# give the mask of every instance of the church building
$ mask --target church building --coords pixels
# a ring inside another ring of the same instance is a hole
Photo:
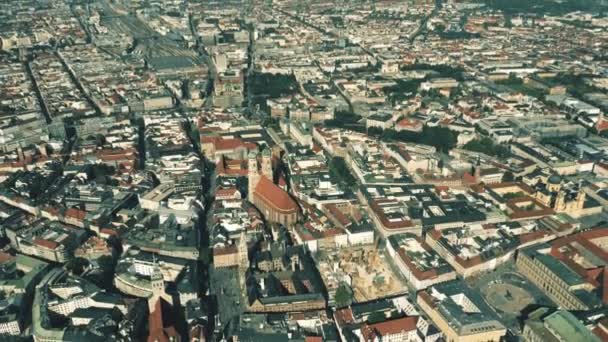
[[[273,173],[271,152],[268,148],[262,152],[261,165],[258,161],[258,155],[254,153],[250,153],[248,159],[248,200],[258,208],[268,222],[277,223],[287,226],[291,225],[297,222],[299,213],[299,208],[295,200],[285,191],[278,186],[273,181]]]

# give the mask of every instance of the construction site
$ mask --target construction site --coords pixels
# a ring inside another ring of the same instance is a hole
[[[315,256],[321,276],[331,297],[339,286],[345,283],[352,289],[354,302],[364,302],[402,293],[406,287],[400,281],[393,273],[383,256],[372,246],[362,246],[350,249],[328,250],[319,251]]]

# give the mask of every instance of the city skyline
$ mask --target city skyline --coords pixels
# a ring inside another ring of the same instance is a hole
[[[60,0],[17,0],[0,2],[0,341],[298,341],[412,341],[608,341],[608,1],[602,0]]]

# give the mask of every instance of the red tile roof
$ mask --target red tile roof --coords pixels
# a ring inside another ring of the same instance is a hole
[[[608,130],[608,120],[599,119],[596,125],[596,129],[598,133],[600,133],[605,130]]]
[[[361,329],[362,334],[365,341],[375,341],[377,337],[386,337],[392,335],[399,334],[403,332],[408,332],[416,329],[416,325],[418,320],[418,316],[411,316],[387,321],[369,325],[367,324],[363,325]]]
[[[284,177],[281,175],[279,178],[278,182],[280,187],[285,187],[287,184]]]
[[[45,211],[50,214],[54,215],[58,215],[60,212],[59,208],[55,207],[46,207],[41,210],[44,211]]]
[[[154,309],[149,316],[149,333],[147,341],[150,342],[168,342],[174,340],[179,337],[179,335],[173,326],[166,326],[166,322],[164,322],[162,308],[162,299],[158,298],[155,304]]]
[[[86,212],[75,208],[70,208],[65,211],[64,216],[67,217],[76,218],[74,219],[83,220],[86,216]]]
[[[254,195],[276,210],[282,212],[297,212],[298,208],[297,204],[289,195],[289,194],[276,185],[265,176],[261,176],[259,181],[254,191]]]
[[[0,264],[7,263],[5,262],[10,261],[14,259],[15,257],[7,253],[0,251]]]
[[[421,122],[417,120],[412,120],[405,118],[401,120],[397,123],[398,128],[399,127],[408,128],[421,129],[422,127],[423,126]]]
[[[37,238],[33,240],[34,243],[40,246],[50,249],[56,249],[59,245],[57,242],[44,239],[40,238]]]
[[[321,342],[323,341],[322,337],[316,336],[308,336],[305,338],[305,342]]]
[[[351,223],[350,219],[345,215],[337,208],[335,204],[330,204],[326,205],[328,212],[328,213],[332,215],[341,225],[345,227],[350,225]]]
[[[216,151],[229,151],[234,150],[238,148],[244,148],[248,150],[254,150],[258,147],[254,144],[249,142],[244,141],[239,138],[231,138],[225,139],[221,137],[202,137],[201,140],[202,143],[212,143],[214,146]]]
[[[335,319],[338,325],[349,324],[354,323],[355,319],[352,311],[351,308],[342,308],[344,309],[340,309],[335,312]]]
[[[225,189],[220,189],[216,191],[216,193],[215,197],[219,199],[224,198],[231,198],[235,196],[237,192],[237,189],[235,188],[229,188]]]
[[[599,325],[591,331],[603,341],[608,341],[608,332],[606,332],[602,326]]]
[[[467,172],[465,172],[462,178],[464,184],[477,184],[478,182],[476,178],[472,175]]]
[[[216,140],[215,144],[216,150],[232,150],[245,145],[242,140],[237,138],[233,139],[220,139]]]

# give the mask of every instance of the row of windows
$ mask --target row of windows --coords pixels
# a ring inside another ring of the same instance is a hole
[[[559,304],[567,308],[571,308],[584,309],[568,290],[563,281],[554,273],[549,271],[544,265],[540,265],[527,257],[520,256],[517,264],[519,269],[534,283],[543,290],[548,295]]]

